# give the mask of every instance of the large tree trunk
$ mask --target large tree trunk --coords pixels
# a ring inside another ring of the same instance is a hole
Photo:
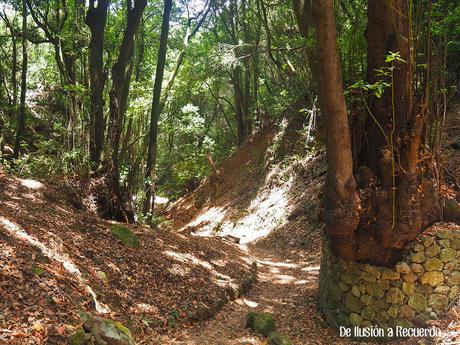
[[[381,0],[368,0],[368,23],[366,34],[368,45],[368,83],[385,82],[390,85],[381,98],[370,95],[370,113],[361,114],[366,124],[359,134],[360,142],[357,146],[359,152],[352,153],[352,149],[338,51],[333,4],[332,0],[321,0],[313,2],[303,2],[295,0],[294,7],[301,31],[305,36],[309,35],[309,27],[314,26],[317,51],[309,55],[313,73],[319,89],[321,111],[324,118],[328,170],[323,208],[323,217],[329,245],[332,253],[348,261],[355,260],[383,265],[391,265],[399,258],[407,243],[413,239],[428,225],[439,218],[439,210],[434,157],[427,152],[422,156],[430,158],[422,160],[421,147],[421,133],[428,119],[418,114],[413,100],[410,18],[406,0],[385,1]],[[399,52],[401,61],[396,58],[389,62],[384,61],[390,52]],[[375,71],[383,67],[388,76],[379,76]]]
[[[343,86],[336,34],[335,20],[332,0],[315,1],[311,8],[304,7],[300,2],[295,2],[295,10],[303,35],[309,35],[308,27],[313,24],[315,29],[315,38],[317,43],[317,51],[311,55],[310,61],[314,64],[312,68],[319,90],[322,117],[324,117],[328,173],[327,172],[326,190],[324,201],[324,211],[323,216],[332,249],[337,255],[350,260],[354,258],[353,236],[359,222],[359,199],[356,189],[356,185],[353,173],[353,165],[351,143],[347,112],[343,90]],[[315,63],[317,58],[322,63]],[[307,1],[304,5],[309,6]]]
[[[382,264],[391,264],[396,260],[409,241],[413,239],[427,226],[439,218],[440,212],[437,187],[438,183],[435,162],[434,152],[422,151],[422,132],[428,120],[414,102],[414,89],[412,84],[413,68],[411,28],[409,2],[402,0],[383,1],[379,0],[368,0],[368,23],[366,33],[368,48],[367,79],[370,85],[381,80],[391,84],[380,99],[371,95],[369,108],[371,114],[366,114],[366,122],[361,149],[357,154],[359,170],[357,175],[363,198],[362,207],[362,220],[356,232],[355,241],[355,259]],[[391,52],[398,52],[402,60],[384,61]],[[386,68],[389,76],[379,76],[376,70]]]
[[[26,110],[26,106],[27,78],[28,59],[27,48],[27,11],[26,0],[22,0],[22,57],[21,80],[20,107],[19,112],[17,128],[14,147],[14,154],[13,156],[16,160],[20,154],[22,141],[25,130]]]
[[[153,92],[151,116],[150,122],[149,139],[145,177],[145,189],[146,199],[144,205],[144,214],[148,214],[150,217],[153,210],[154,202],[155,174],[154,175],[157,156],[158,121],[160,114],[161,92],[165,65],[166,61],[167,43],[168,39],[170,14],[172,6],[172,0],[165,0],[160,39],[160,44]]]
[[[92,162],[96,167],[99,164],[104,142],[104,133],[103,92],[105,81],[103,60],[105,27],[107,18],[108,0],[99,0],[96,7],[95,0],[91,0],[88,9],[86,17],[86,23],[90,29],[91,35],[89,54],[90,85],[91,91],[90,118],[90,154]]]
[[[356,185],[353,173],[353,167],[351,143],[347,112],[343,91],[342,76],[337,44],[334,13],[332,1],[317,1],[313,6],[313,15],[315,22],[316,41],[322,43],[318,45],[318,55],[320,59],[318,84],[320,88],[321,103],[325,117],[327,164],[328,168],[326,184],[326,192],[324,200],[324,218],[327,231],[330,237],[333,250],[339,255],[345,258],[353,259],[353,233],[359,221],[358,210],[359,199],[356,190]]]

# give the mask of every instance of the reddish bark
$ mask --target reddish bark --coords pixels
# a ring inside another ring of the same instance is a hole
[[[410,21],[408,2],[401,0],[368,0],[368,23],[366,34],[368,45],[368,83],[383,81],[390,84],[381,98],[370,95],[369,113],[360,114],[361,120],[352,122],[360,127],[353,128],[355,153],[352,148],[337,45],[335,20],[332,0],[321,0],[313,2],[303,2],[295,0],[294,7],[302,34],[308,37],[310,26],[315,27],[316,51],[309,53],[309,60],[319,91],[321,111],[324,119],[328,170],[325,195],[323,202],[323,216],[326,232],[332,252],[341,258],[389,266],[396,261],[409,241],[413,239],[427,226],[438,219],[440,214],[438,199],[436,165],[432,154],[426,151],[422,152],[422,131],[428,119],[418,113],[413,100]],[[384,61],[390,52],[398,52],[403,61]],[[388,76],[380,76],[375,70],[387,67]]]

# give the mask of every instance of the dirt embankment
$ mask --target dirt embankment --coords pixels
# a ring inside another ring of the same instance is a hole
[[[217,173],[205,179],[197,189],[179,200],[168,208],[165,214],[172,228],[184,233],[190,233],[200,236],[214,236],[230,238],[242,244],[253,246],[256,241],[260,248],[270,248],[279,252],[302,250],[311,245],[319,247],[319,223],[317,217],[318,207],[325,175],[324,150],[312,148],[312,143],[306,143],[306,123],[307,117],[302,110],[303,102],[299,101],[286,113],[280,123],[266,127],[252,137],[217,169]]]
[[[236,298],[235,289],[239,289],[253,277],[252,258],[233,244],[214,238],[193,238],[172,232],[129,226],[130,230],[135,233],[140,242],[140,248],[132,248],[123,244],[113,233],[113,229],[123,225],[105,221],[71,203],[65,189],[52,187],[38,181],[21,179],[0,173],[0,344],[67,344],[67,338],[81,322],[79,315],[80,311],[94,312],[99,311],[106,317],[117,319],[130,328],[139,343],[162,344],[161,338],[198,320],[210,317],[231,298]]]

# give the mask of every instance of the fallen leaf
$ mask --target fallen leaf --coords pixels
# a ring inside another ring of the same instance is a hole
[[[29,335],[29,334],[21,332],[20,332],[13,333],[13,336],[16,337],[28,337]]]
[[[43,330],[43,326],[40,321],[35,321],[33,325],[33,329],[38,332],[44,331]]]
[[[57,328],[57,333],[60,335],[65,335],[66,333],[67,327],[68,326],[64,324]]]

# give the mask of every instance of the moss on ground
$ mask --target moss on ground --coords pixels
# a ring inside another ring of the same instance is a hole
[[[118,224],[114,224],[111,228],[111,230],[112,234],[116,236],[123,244],[129,247],[136,248],[140,248],[141,246],[140,240],[138,238],[131,230],[125,227]]]

